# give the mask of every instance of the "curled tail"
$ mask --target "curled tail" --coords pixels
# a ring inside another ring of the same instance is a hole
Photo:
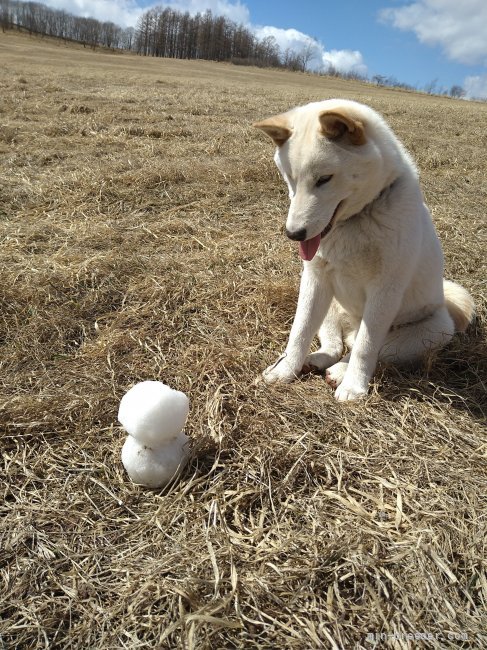
[[[446,307],[454,323],[456,332],[464,332],[472,321],[475,313],[474,303],[472,297],[465,288],[454,282],[444,279],[443,284]]]

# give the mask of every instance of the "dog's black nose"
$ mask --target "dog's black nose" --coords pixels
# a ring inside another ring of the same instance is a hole
[[[286,227],[286,234],[289,239],[296,241],[304,241],[306,238],[306,228],[303,228],[296,231],[289,231]]]

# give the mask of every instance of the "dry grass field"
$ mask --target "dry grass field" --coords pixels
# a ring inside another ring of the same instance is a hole
[[[205,62],[162,60],[99,52],[6,33],[0,35],[0,423],[1,427],[0,648],[147,648],[222,649],[481,648],[487,643],[486,508],[486,231],[487,105],[382,89],[360,83]],[[419,163],[423,188],[445,250],[447,276],[467,286],[478,306],[475,325],[417,371],[381,367],[365,403],[339,404],[320,375],[286,386],[254,385],[255,376],[283,350],[294,312],[300,269],[297,247],[283,235],[288,193],[272,162],[273,144],[251,127],[251,122],[301,103],[337,96],[365,101],[383,113]],[[116,420],[119,400],[132,384],[154,378],[186,392],[192,401],[187,430],[193,441],[191,459],[180,480],[164,490],[146,490],[130,483],[119,460],[124,435]]]

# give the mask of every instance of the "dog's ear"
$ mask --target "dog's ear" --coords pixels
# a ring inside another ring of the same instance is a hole
[[[345,109],[339,109],[331,111],[324,111],[319,115],[319,119],[321,127],[321,133],[330,139],[335,140],[347,134],[350,142],[355,145],[363,145],[367,142],[364,127],[362,122],[354,117]]]
[[[265,132],[268,136],[272,138],[276,145],[280,147],[288,140],[292,133],[292,130],[290,126],[288,114],[284,113],[284,114],[277,115],[261,121],[254,123],[253,127],[260,129]]]

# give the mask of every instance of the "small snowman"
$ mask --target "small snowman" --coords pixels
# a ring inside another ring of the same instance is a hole
[[[189,452],[189,439],[182,430],[189,412],[189,399],[184,393],[173,389],[159,381],[144,381],[133,386],[123,397],[120,403],[118,418],[128,435],[121,452],[122,462],[129,476],[134,483],[153,488],[162,487],[179,474],[188,458]]]

